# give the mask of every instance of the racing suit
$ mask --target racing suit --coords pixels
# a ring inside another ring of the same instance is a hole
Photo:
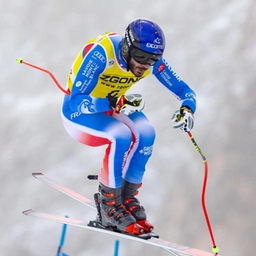
[[[121,187],[122,183],[122,178],[129,182],[137,184],[142,182],[145,167],[152,153],[155,136],[155,129],[146,117],[143,112],[135,112],[130,115],[125,115],[122,113],[117,113],[110,107],[109,96],[113,96],[118,97],[125,94],[133,85],[152,73],[159,81],[163,85],[179,99],[182,106],[186,106],[190,108],[194,114],[196,107],[196,96],[194,92],[173,70],[163,57],[147,70],[144,73],[142,77],[135,77],[132,72],[127,70],[127,64],[123,59],[121,55],[122,36],[116,33],[108,32],[88,41],[79,53],[74,62],[69,73],[67,85],[70,95],[65,95],[62,110],[62,118],[64,126],[68,133],[77,141],[90,146],[98,146],[107,145],[106,150],[98,180],[106,186],[113,188]]]

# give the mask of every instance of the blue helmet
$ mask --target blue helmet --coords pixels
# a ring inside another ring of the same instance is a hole
[[[163,32],[161,28],[154,22],[147,19],[136,19],[129,24],[125,31],[124,36],[122,42],[122,55],[126,62],[128,63],[131,58],[138,62],[142,64],[147,64],[152,65],[162,57],[165,47],[165,37]]]

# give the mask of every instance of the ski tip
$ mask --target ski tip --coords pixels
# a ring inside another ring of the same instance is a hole
[[[30,213],[34,211],[31,209],[27,209],[29,210],[26,210],[22,212],[24,215],[28,215]]]
[[[35,177],[39,176],[43,176],[43,173],[33,173],[31,174]]]
[[[98,175],[89,175],[86,177],[90,180],[98,180]]]

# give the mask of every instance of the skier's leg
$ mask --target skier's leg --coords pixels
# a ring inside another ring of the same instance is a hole
[[[122,172],[123,162],[128,151],[132,140],[131,132],[129,128],[121,122],[110,116],[103,113],[89,114],[83,114],[79,115],[71,112],[72,113],[65,113],[65,115],[62,115],[63,124],[70,136],[79,142],[91,146],[98,146],[107,145],[107,147],[103,162],[103,166],[99,175],[99,181],[105,185],[114,188],[121,187],[122,183]]]
[[[73,138],[82,143],[91,146],[99,146],[107,144],[108,145],[99,177],[100,184],[99,189],[99,201],[101,220],[103,225],[114,226],[121,230],[136,234],[140,234],[143,228],[136,223],[136,219],[125,208],[122,204],[121,199],[122,173],[122,169],[125,157],[131,144],[132,137],[130,129],[126,125],[114,118],[103,113],[99,113],[87,115],[79,115],[76,113],[69,113],[65,112],[62,117],[63,119],[63,123],[67,131]]]
[[[123,178],[127,181],[133,183],[138,184],[142,183],[143,176],[145,171],[145,167],[148,161],[152,154],[155,137],[155,129],[142,112],[136,112],[128,116],[120,114],[113,116],[129,127],[132,133],[132,143],[128,152],[123,168]]]
[[[142,112],[138,112],[129,116],[129,121],[127,117],[122,117],[120,114],[118,118],[122,120],[131,130],[133,134],[133,140],[128,154],[126,160],[123,170],[123,179],[124,177],[122,188],[122,201],[125,206],[132,214],[140,225],[144,227],[145,231],[150,232],[154,229],[153,225],[148,222],[145,210],[136,197],[138,193],[138,188],[140,187],[145,170],[145,166],[152,153],[152,150],[155,137],[155,133],[154,129]]]

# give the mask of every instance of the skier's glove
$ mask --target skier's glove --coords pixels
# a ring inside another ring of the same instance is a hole
[[[124,95],[122,95],[119,97],[108,96],[108,97],[110,104],[111,108],[115,110],[116,113],[120,113],[120,110],[121,112],[122,108],[124,108],[128,101],[127,97]]]
[[[122,95],[119,97],[107,96],[108,99],[110,103],[111,108],[115,110],[116,113],[120,113],[121,112],[127,115],[134,113],[132,112],[141,111],[144,107],[145,103],[141,95],[139,94],[129,94],[127,95]]]
[[[194,117],[192,112],[191,109],[185,106],[182,107],[174,113],[171,120],[174,122],[173,127],[175,128],[179,128],[183,131],[185,132],[189,132],[193,129],[194,123]]]

